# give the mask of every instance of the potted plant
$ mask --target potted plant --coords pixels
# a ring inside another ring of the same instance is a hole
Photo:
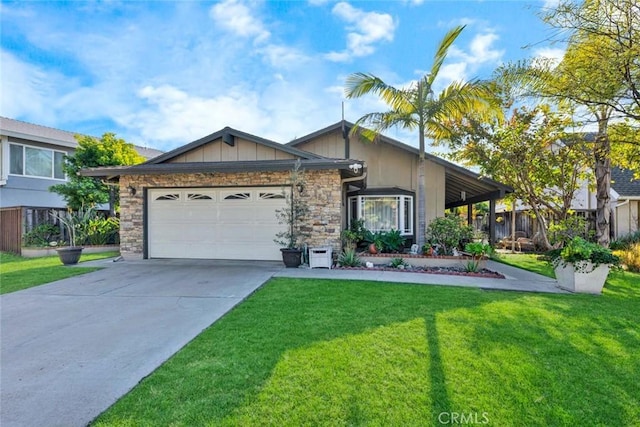
[[[558,284],[562,288],[574,292],[583,293],[600,294],[606,280],[611,266],[619,266],[619,258],[609,249],[588,241],[580,237],[574,237],[564,248],[554,250],[549,253],[551,261],[554,267]]]
[[[300,266],[302,258],[302,240],[308,235],[303,229],[304,219],[308,213],[309,209],[303,194],[305,188],[304,171],[300,170],[300,161],[297,161],[290,175],[290,180],[291,192],[285,192],[285,206],[281,209],[276,210],[276,216],[279,223],[286,225],[286,229],[277,233],[274,242],[282,246],[281,250],[284,264],[288,268],[295,268]]]
[[[77,242],[84,242],[86,236],[85,227],[89,220],[94,217],[94,209],[81,207],[78,211],[73,211],[69,208],[65,215],[59,211],[52,211],[51,216],[62,224],[67,232],[69,239],[69,246],[61,247],[56,249],[61,262],[65,265],[72,265],[78,263],[84,248],[82,246],[78,246]]]

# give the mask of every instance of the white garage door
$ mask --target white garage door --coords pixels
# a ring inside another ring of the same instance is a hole
[[[150,258],[190,258],[213,259],[274,260],[282,259],[279,248],[273,241],[276,233],[285,227],[276,221],[275,210],[285,206],[285,200],[280,187],[256,187],[254,188],[181,188],[153,189],[148,191],[148,254]]]

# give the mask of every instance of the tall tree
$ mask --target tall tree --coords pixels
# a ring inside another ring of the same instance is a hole
[[[610,126],[618,120],[625,118],[637,127],[640,113],[640,7],[636,0],[586,0],[582,2],[563,0],[554,9],[550,9],[543,17],[545,21],[559,30],[556,40],[566,42],[568,47],[563,59],[559,65],[537,62],[528,67],[515,66],[511,71],[518,69],[523,77],[531,84],[535,95],[554,99],[559,102],[582,106],[590,115],[585,116],[587,121],[597,125],[597,134],[592,143],[592,168],[595,174],[596,186],[596,235],[599,245],[608,246],[610,239],[610,220],[611,214],[610,197],[612,145],[619,142],[611,139]],[[613,152],[621,151],[614,146]]]
[[[98,178],[80,176],[79,171],[83,168],[109,166],[132,165],[142,162],[146,159],[137,153],[134,146],[122,139],[118,138],[112,133],[106,133],[99,139],[94,137],[76,135],[78,146],[73,154],[65,157],[64,171],[69,179],[68,183],[51,186],[49,190],[63,196],[69,207],[76,210],[83,206],[92,206],[109,203],[110,216],[115,216],[115,212],[118,201],[118,194],[116,186],[105,183]]]
[[[580,185],[587,180],[587,145],[581,135],[567,132],[571,124],[571,115],[555,112],[547,105],[509,110],[510,102],[505,104],[505,115],[510,114],[509,119],[490,122],[478,120],[472,115],[456,121],[450,126],[456,131],[447,143],[453,158],[463,163],[480,166],[482,174],[509,185],[514,189],[513,197],[520,200],[531,209],[538,224],[539,233],[535,242],[546,249],[552,248],[548,236],[547,214],[557,221],[566,220],[571,211],[573,198]]]
[[[450,130],[446,125],[450,118],[462,116],[472,111],[487,118],[500,113],[493,101],[493,95],[488,85],[478,80],[473,80],[466,82],[453,82],[438,94],[434,94],[434,84],[451,46],[463,30],[465,26],[457,26],[448,32],[438,46],[430,71],[407,87],[397,88],[386,83],[375,75],[364,73],[354,73],[347,78],[345,86],[345,94],[347,98],[357,98],[369,94],[377,95],[389,107],[388,111],[368,113],[356,121],[352,133],[361,135],[366,139],[372,141],[382,132],[396,126],[418,132],[419,148],[417,203],[418,223],[416,243],[420,246],[424,245],[426,229],[425,202],[425,138],[442,139],[450,135]]]

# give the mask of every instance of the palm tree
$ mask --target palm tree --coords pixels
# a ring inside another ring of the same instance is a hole
[[[451,134],[447,125],[452,118],[460,117],[471,111],[487,119],[501,115],[501,111],[496,105],[493,94],[488,83],[477,80],[466,82],[454,82],[449,85],[436,96],[433,90],[433,86],[450,47],[466,26],[457,26],[448,32],[439,45],[430,71],[407,87],[396,88],[387,84],[381,79],[371,74],[363,73],[354,73],[347,78],[345,86],[345,94],[347,98],[356,98],[369,94],[377,95],[389,106],[389,111],[368,113],[356,121],[351,133],[363,136],[366,140],[373,141],[383,131],[396,126],[410,130],[418,130],[419,141],[418,188],[417,194],[418,216],[418,226],[416,243],[421,247],[424,243],[426,231],[425,204],[425,137],[430,137],[435,141],[445,139]]]

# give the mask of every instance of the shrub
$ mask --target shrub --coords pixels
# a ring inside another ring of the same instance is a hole
[[[465,225],[459,217],[441,217],[435,219],[430,222],[427,228],[427,240],[431,246],[436,247],[439,255],[453,255],[453,248],[461,249],[465,243],[472,241],[473,237],[473,229],[470,225]]]
[[[620,259],[621,263],[625,266],[627,270],[633,272],[640,273],[640,242],[632,244],[626,249],[615,251],[615,255],[617,255]]]
[[[389,264],[391,268],[404,269],[405,267],[409,267],[409,264],[401,257],[397,257],[399,258],[393,258],[390,262],[390,264]]]
[[[355,250],[353,249],[345,249],[338,257],[338,265],[342,267],[357,267],[363,265]]]
[[[118,243],[119,231],[119,219],[114,217],[104,218],[97,216],[94,218],[89,220],[85,226],[86,242],[91,245],[102,245]]]
[[[615,240],[610,243],[610,248],[613,250],[625,250],[631,248],[631,246],[635,244],[640,243],[640,229],[634,232]]]
[[[620,264],[620,259],[609,249],[601,246],[595,243],[589,242],[580,237],[576,237],[569,241],[564,248],[551,251],[548,254],[551,261],[555,266],[570,263],[574,264],[578,270],[582,270],[586,262],[591,262],[594,268],[601,264],[606,264],[616,266]]]
[[[399,252],[404,248],[404,244],[405,240],[401,235],[399,230],[392,230],[385,232],[381,232],[380,238],[382,245],[382,252],[391,253],[395,253]]]
[[[555,222],[549,226],[549,240],[552,245],[561,244],[571,241],[575,237],[581,237],[585,239],[591,239],[595,233],[593,230],[588,230],[588,223],[583,217],[576,215],[569,215],[566,219]]]
[[[26,246],[48,246],[51,241],[56,241],[60,234],[60,230],[57,226],[47,223],[43,223],[33,228],[30,232],[26,233],[23,237],[23,244]]]
[[[480,269],[483,258],[492,254],[493,253],[493,249],[489,244],[485,244],[481,242],[473,242],[465,244],[465,251],[471,255],[472,259],[468,261],[465,266],[465,271],[470,272],[476,272]]]

